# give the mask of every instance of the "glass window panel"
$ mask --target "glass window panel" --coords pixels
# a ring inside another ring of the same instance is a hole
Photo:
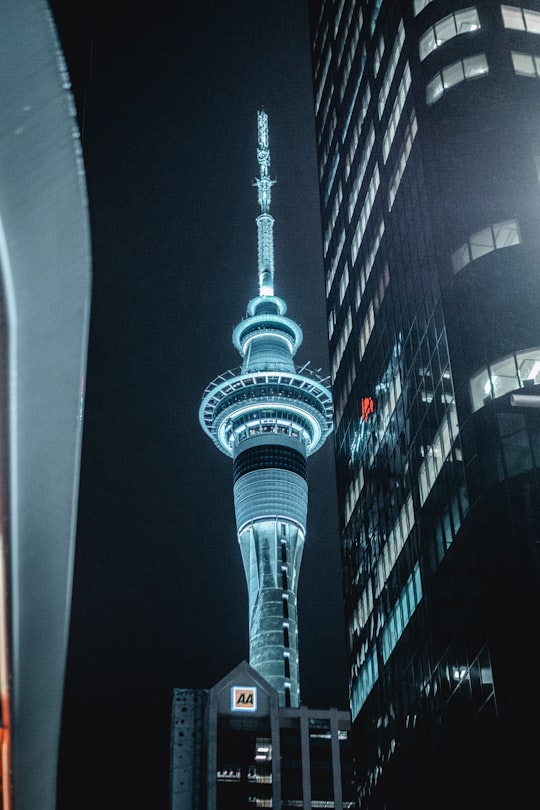
[[[470,251],[468,243],[465,243],[452,254],[452,260],[453,272],[457,273],[471,261]]]
[[[435,103],[442,94],[443,90],[442,78],[440,74],[437,74],[428,84],[426,88],[426,101],[428,105]]]
[[[484,400],[491,395],[491,387],[487,369],[484,368],[478,373],[472,377],[470,383],[471,391],[472,411],[474,412],[480,409],[484,404]]]
[[[461,82],[464,78],[462,61],[453,64],[443,69],[442,73],[444,89],[447,89]]]
[[[517,8],[501,5],[501,10],[504,26],[508,28],[519,30],[525,30],[525,26],[521,10]]]
[[[456,27],[454,17],[454,15],[449,15],[448,17],[444,18],[435,24],[435,35],[437,46],[441,45],[448,40],[456,36]]]
[[[494,250],[494,246],[493,235],[491,227],[489,227],[471,236],[469,240],[472,260],[474,260]]]
[[[437,46],[434,29],[430,28],[420,39],[419,44],[419,55],[421,61],[425,59]]]
[[[513,355],[497,363],[492,366],[492,384],[495,398],[519,387],[519,384],[515,357]]]
[[[496,250],[507,246],[515,245],[521,243],[518,224],[516,220],[504,221],[506,222],[497,223],[493,225],[493,231]]]
[[[525,25],[527,31],[538,34],[540,31],[540,13],[530,10],[524,9]]]
[[[432,0],[414,0],[414,14],[415,16],[419,14]]]
[[[537,384],[540,380],[540,352],[536,351],[532,351],[534,352],[522,353],[517,356],[519,370],[519,374],[521,381],[522,386],[526,380],[530,380]]]
[[[456,30],[458,34],[466,33],[480,28],[480,24],[476,8],[472,7],[455,13]]]
[[[465,78],[472,78],[476,76],[482,75],[488,72],[488,66],[485,54],[481,53],[463,60]]]
[[[535,66],[531,55],[522,53],[512,52],[512,60],[515,73],[519,75],[535,76],[536,74]]]

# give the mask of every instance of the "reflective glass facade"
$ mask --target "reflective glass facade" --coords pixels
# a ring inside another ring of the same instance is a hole
[[[509,6],[486,0],[474,3],[408,0],[326,0],[309,3],[329,334],[353,732],[356,744],[358,790],[362,808],[529,806],[534,774],[534,746],[527,740],[539,717],[537,619],[540,606],[538,407],[540,360],[540,115],[538,2]]]

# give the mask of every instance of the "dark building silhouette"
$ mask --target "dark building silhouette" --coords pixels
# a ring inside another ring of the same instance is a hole
[[[279,707],[279,693],[244,661],[211,689],[174,689],[171,726],[171,810],[192,810],[196,808],[248,810],[254,807],[357,808],[353,775],[352,750],[349,739],[350,712],[334,709],[312,711],[306,707]]]
[[[538,669],[540,455],[540,3],[506,5],[487,0],[471,3],[421,0],[331,1],[309,3],[332,380],[353,735],[356,743],[358,788],[362,808],[534,807],[536,743],[530,736],[539,718]]]

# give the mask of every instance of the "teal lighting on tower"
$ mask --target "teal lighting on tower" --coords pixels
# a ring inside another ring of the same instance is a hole
[[[299,706],[299,681],[297,603],[298,580],[306,532],[308,495],[306,458],[320,448],[332,430],[332,397],[322,378],[305,366],[297,372],[293,358],[302,341],[302,331],[296,323],[287,317],[285,301],[274,295],[273,217],[269,213],[273,180],[269,177],[270,158],[267,113],[259,110],[257,157],[261,174],[253,183],[257,187],[260,213],[257,218],[259,295],[248,303],[247,315],[233,331],[233,343],[243,359],[241,368],[220,374],[205,390],[199,412],[201,426],[222,452],[233,458],[233,487],[237,530],[249,593],[249,664],[277,690],[281,706]]]

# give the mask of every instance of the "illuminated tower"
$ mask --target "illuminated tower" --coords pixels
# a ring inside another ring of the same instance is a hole
[[[281,706],[299,706],[297,608],[297,586],[306,530],[308,493],[307,480],[307,457],[320,448],[332,429],[332,395],[320,377],[304,367],[297,372],[293,358],[302,341],[302,331],[296,323],[285,316],[285,301],[274,295],[273,217],[269,214],[273,181],[268,174],[270,163],[267,114],[261,110],[258,114],[258,161],[261,175],[255,181],[261,214],[257,217],[259,295],[248,302],[247,317],[233,330],[233,342],[242,357],[242,368],[220,374],[205,390],[199,413],[201,425],[220,450],[233,458],[234,497],[237,529],[249,592],[249,663],[277,690]]]

